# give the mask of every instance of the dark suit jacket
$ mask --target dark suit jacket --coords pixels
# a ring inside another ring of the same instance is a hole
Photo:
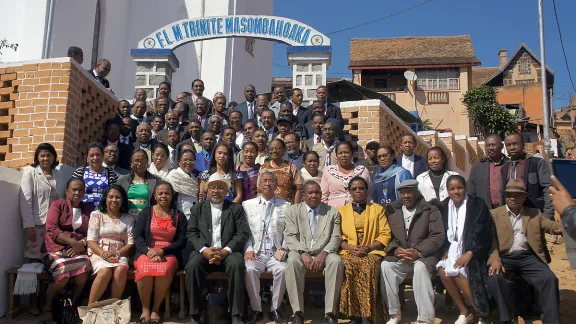
[[[305,108],[307,107],[300,106],[296,116],[295,116],[297,119],[299,124],[304,125],[311,119],[310,116],[309,109]]]
[[[122,118],[118,113],[115,117],[108,120],[107,123],[108,124],[112,123],[115,124],[120,125],[118,126],[122,127]],[[135,138],[136,134],[137,126],[138,128],[139,123],[138,121],[130,117],[131,119],[132,126],[131,127],[131,133],[133,138]]]
[[[337,120],[338,120],[341,125],[344,125],[344,122],[340,108],[330,103],[328,103],[326,108],[326,112],[325,114],[328,119],[331,118]],[[307,121],[313,120],[312,119],[312,106],[309,106],[306,108],[308,112]]]
[[[117,146],[119,151],[118,161],[116,165],[124,169],[130,169],[130,156],[133,149],[132,145],[125,144],[118,142]],[[109,141],[105,140],[101,143],[104,148],[108,145],[108,142]]]
[[[146,255],[148,253],[148,249],[152,247],[152,237],[150,228],[152,216],[152,207],[147,207],[139,213],[133,230],[134,240],[134,244],[136,248],[134,259],[135,261],[142,255]],[[180,266],[184,265],[180,251],[186,246],[186,238],[187,220],[183,213],[176,210],[171,211],[176,218],[176,232],[170,244],[162,249],[165,255],[175,255]]]
[[[325,122],[328,123],[326,122],[334,123],[339,131],[338,132],[338,137],[340,141],[344,141],[345,140],[343,130],[343,123],[333,118],[325,118]],[[308,139],[313,138],[314,132],[314,130],[312,126],[312,121],[310,118],[304,126],[305,132],[305,138]]]
[[[151,150],[158,142],[156,138],[152,138],[151,141],[150,151]],[[133,150],[141,148],[140,147],[140,143],[141,142],[137,141],[132,144],[133,146]]]
[[[418,175],[428,170],[428,165],[426,159],[425,159],[421,156],[414,154],[414,173],[416,173],[412,175],[415,180]],[[396,164],[400,166],[402,166],[402,155],[398,155],[400,156],[396,156]]]
[[[401,206],[392,213],[388,218],[389,223],[392,233],[392,239],[386,249],[385,261],[396,262],[399,260],[393,255],[397,248],[409,249],[407,248],[416,248],[424,257],[418,259],[426,264],[429,272],[433,273],[439,257],[439,252],[444,243],[445,235],[445,231],[441,214],[438,208],[428,203],[422,198],[421,198],[408,230],[408,235],[407,237],[405,223]]]
[[[490,189],[490,166],[491,160],[486,156],[475,163],[471,168],[469,179],[467,183],[467,193],[471,196],[475,196],[481,198],[491,210],[492,208],[491,196]],[[506,156],[504,158],[506,163],[509,160]],[[499,196],[503,195],[501,192]]]
[[[239,104],[235,109],[237,111],[241,112],[242,116],[242,123],[243,125],[247,123],[248,121],[252,121],[256,122],[256,101],[255,99],[253,104],[254,108],[254,115],[252,119],[247,118],[249,117],[247,101],[245,101]]]
[[[93,69],[90,69],[86,71],[91,75],[106,88],[110,88],[110,86],[109,81],[105,78],[103,78],[95,74]]]
[[[224,200],[221,218],[221,240],[222,248],[229,247],[234,252],[243,253],[245,244],[249,238],[251,232],[243,209],[240,204],[234,204]],[[203,247],[211,247],[212,243],[212,227],[213,229],[210,201],[201,201],[192,207],[187,229],[187,239],[191,244],[193,249],[189,257],[195,257]]]
[[[168,129],[164,129],[156,133],[156,138],[158,141],[168,145],[167,135],[168,131]],[[188,133],[185,126],[178,126],[177,128],[179,135],[179,142],[183,140],[188,134]]]

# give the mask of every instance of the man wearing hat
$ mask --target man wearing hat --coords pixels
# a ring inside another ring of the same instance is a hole
[[[499,309],[500,319],[503,323],[511,323],[517,316],[511,306],[515,295],[513,282],[509,280],[512,273],[522,278],[537,291],[539,305],[542,312],[541,318],[543,323],[550,324],[560,324],[558,279],[547,264],[551,261],[546,245],[543,231],[552,234],[562,234],[561,225],[544,217],[538,209],[524,206],[528,196],[524,182],[520,179],[511,179],[505,187],[505,205],[491,211],[496,229],[493,239],[493,250],[488,260],[489,268],[488,286],[491,294]]]
[[[402,181],[398,188],[400,198],[393,213],[387,217],[392,233],[392,239],[387,247],[385,260],[381,264],[381,289],[390,317],[388,324],[399,324],[401,319],[401,303],[399,297],[399,287],[410,273],[413,273],[413,281],[414,297],[418,312],[417,323],[434,323],[435,318],[434,301],[434,292],[431,280],[431,274],[435,272],[434,268],[439,258],[439,249],[444,244],[445,232],[441,214],[437,208],[425,201],[418,190],[418,182],[412,179]]]
[[[364,154],[364,158],[359,164],[363,165],[367,168],[371,175],[375,175],[374,174],[378,169],[379,164],[377,158],[377,151],[380,147],[380,143],[376,140],[369,140],[365,146]]]
[[[245,268],[243,256],[244,248],[250,234],[250,229],[241,205],[232,204],[225,199],[231,183],[218,173],[213,173],[206,184],[208,200],[200,202],[192,207],[187,230],[187,238],[192,246],[192,251],[185,268],[186,272],[186,283],[189,294],[190,306],[189,310],[191,317],[189,324],[196,324],[200,322],[200,308],[202,292],[206,285],[206,278],[209,273],[216,272],[225,272],[229,283],[228,296],[233,324],[242,324],[241,314],[244,310],[245,296]]]

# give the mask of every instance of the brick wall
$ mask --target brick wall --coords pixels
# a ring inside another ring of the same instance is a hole
[[[101,141],[104,134],[104,124],[107,119],[113,117],[117,111],[118,99],[114,96],[76,63],[68,58],[56,58],[44,60],[4,64],[0,64],[0,165],[16,169],[21,168],[32,163],[35,149],[41,142],[49,142],[56,148],[60,162],[75,167],[86,164],[86,145],[93,141]]]

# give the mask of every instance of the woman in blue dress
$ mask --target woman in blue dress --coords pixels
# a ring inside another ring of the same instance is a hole
[[[376,155],[379,166],[373,177],[373,182],[374,190],[372,194],[373,201],[383,206],[395,201],[398,200],[399,196],[397,188],[401,182],[407,179],[413,179],[411,172],[396,164],[395,151],[390,146],[381,146],[377,151]]]
[[[81,202],[90,204],[97,208],[101,199],[102,194],[109,185],[116,184],[118,176],[112,168],[103,166],[103,155],[104,157],[103,147],[98,143],[93,143],[88,146],[87,159],[87,166],[76,169],[72,177],[83,179],[86,186],[84,197]]]

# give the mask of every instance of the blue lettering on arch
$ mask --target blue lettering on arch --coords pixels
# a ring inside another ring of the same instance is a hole
[[[223,18],[218,18],[217,21],[217,34],[221,35],[223,34],[222,29],[223,25],[222,27]]]
[[[190,35],[188,26],[188,22],[183,22],[182,25],[182,27],[186,36],[186,38],[190,38]]]
[[[262,23],[262,25],[261,34],[265,34],[264,35],[268,34],[268,30],[269,22],[268,18],[263,18]]]
[[[163,39],[161,37],[161,32],[157,32],[156,35],[156,39],[157,39],[159,44],[161,48],[164,48],[165,47],[163,41]]]
[[[216,28],[216,18],[212,18],[210,19],[210,23],[211,29],[209,26],[209,34],[215,34],[217,33]]]
[[[279,37],[283,37],[282,36],[284,21],[280,20],[277,21],[277,22],[275,34]]]
[[[198,36],[204,36],[208,34],[209,25],[209,21],[206,19],[202,19],[197,22],[199,26],[199,31]]]
[[[172,31],[174,35],[175,39],[176,42],[181,41],[183,39],[182,32],[179,25],[173,25],[172,27]]]
[[[234,19],[234,34],[239,33],[239,19],[240,18],[236,17]]]
[[[299,27],[298,24],[295,24],[293,25],[288,38],[291,40],[296,41],[295,35],[296,37],[296,31],[298,28]]]
[[[275,23],[276,23],[275,19],[271,19],[269,29],[269,34],[273,36],[277,35],[275,33]]]
[[[283,30],[282,35],[284,38],[288,38],[290,33],[291,25],[291,23],[290,22],[286,22],[283,27]]]
[[[173,43],[173,41],[171,41],[166,31],[167,30],[163,30],[162,32],[167,44],[170,45],[174,44]]]
[[[301,44],[305,45],[308,41],[308,39],[310,35],[310,29],[306,29],[306,30],[300,41]]]
[[[226,26],[226,34],[231,34],[233,31],[233,18],[226,18],[226,22],[225,20]]]
[[[254,20],[254,31],[253,29],[254,34],[261,34],[261,27],[263,19],[262,18],[258,18]]]
[[[190,32],[190,36],[192,37],[196,37],[197,36],[197,32],[195,26],[195,22],[193,21],[189,21],[188,24],[188,28]]]
[[[302,26],[298,26],[298,28],[296,32],[295,39],[297,42],[301,42],[300,40],[302,36],[302,34],[305,28]]]
[[[248,18],[247,25],[247,32],[249,33],[253,33],[254,20],[251,16],[251,18]]]
[[[245,33],[247,28],[247,18],[243,17],[240,20],[240,26],[241,24],[240,31],[241,33]]]

